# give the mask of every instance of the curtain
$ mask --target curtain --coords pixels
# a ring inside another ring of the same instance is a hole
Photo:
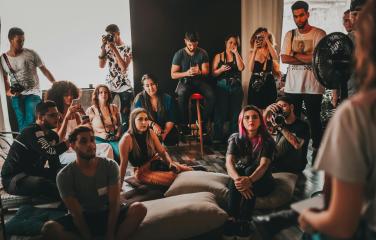
[[[247,105],[248,95],[248,89],[249,81],[251,73],[250,73],[248,64],[249,58],[250,45],[249,41],[254,31],[259,27],[266,27],[269,32],[273,33],[277,50],[279,54],[281,43],[282,26],[283,20],[284,0],[241,0],[241,29],[242,37],[241,41],[242,49],[242,56],[246,65],[245,69],[242,73],[242,83],[244,94],[243,105]]]

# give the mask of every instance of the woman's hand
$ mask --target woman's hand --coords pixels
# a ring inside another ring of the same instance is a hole
[[[78,113],[81,107],[80,105],[71,105],[67,110],[65,117],[68,119],[70,119],[77,111]]]
[[[252,184],[249,178],[250,177],[244,176],[240,176],[240,177],[236,179],[234,183],[235,183],[236,188],[241,192],[246,191],[252,187]]]
[[[231,69],[231,67],[229,65],[225,64],[221,65],[221,67],[219,69],[221,73],[225,72]]]
[[[162,128],[155,122],[153,122],[152,125],[152,129],[157,136],[160,136],[162,133]]]

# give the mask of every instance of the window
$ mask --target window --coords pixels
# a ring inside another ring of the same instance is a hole
[[[0,9],[1,23],[1,52],[9,51],[9,43],[7,36],[9,28],[14,27],[19,27],[23,29],[25,33],[25,42],[24,47],[35,50],[41,57],[48,69],[50,70],[57,80],[68,80],[72,81],[79,87],[88,87],[90,83],[94,85],[105,82],[105,76],[107,72],[107,68],[101,70],[98,65],[98,56],[100,51],[101,35],[105,34],[104,30],[107,25],[113,23],[117,24],[121,31],[121,35],[126,44],[131,45],[129,0],[111,0],[105,1],[101,0],[81,1],[74,0],[54,1],[43,0],[37,1],[26,1],[2,0]],[[48,89],[51,85],[41,72],[39,72],[40,82],[42,89]],[[133,79],[133,75],[130,71],[130,78]]]

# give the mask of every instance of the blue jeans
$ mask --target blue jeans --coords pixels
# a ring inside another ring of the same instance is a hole
[[[214,112],[214,133],[213,140],[225,141],[227,137],[223,133],[223,126],[226,120],[229,120],[230,123],[229,134],[231,134],[238,131],[238,116],[240,112],[243,98],[243,93],[241,83],[237,82],[230,84],[228,80],[222,79],[217,82],[217,84],[215,92],[216,96],[216,104]]]
[[[20,133],[24,128],[35,122],[35,110],[36,106],[41,100],[40,96],[32,94],[31,95],[27,95],[13,96],[12,99],[12,106],[15,112],[18,125],[18,129]]]

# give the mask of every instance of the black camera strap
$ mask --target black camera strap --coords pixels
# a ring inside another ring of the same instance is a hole
[[[17,82],[16,73],[12,67],[6,54],[7,53],[3,53],[2,55],[7,65],[9,70],[13,76],[13,77]]]
[[[112,131],[108,131],[105,124],[103,115],[101,109],[100,111],[100,106],[98,106],[98,110],[101,121],[103,126],[106,133],[108,134]],[[115,127],[114,121],[112,115],[112,113],[110,105],[107,105],[110,115],[111,123],[111,127],[113,127],[114,131],[116,130]]]

